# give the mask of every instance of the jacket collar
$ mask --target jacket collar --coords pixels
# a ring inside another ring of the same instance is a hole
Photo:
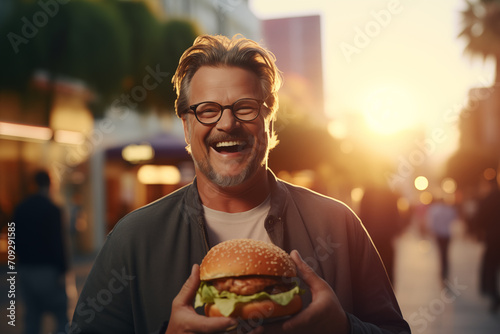
[[[288,191],[284,184],[280,181],[270,169],[268,169],[268,173],[270,182],[271,196],[271,206],[270,211],[268,216],[277,219],[281,219],[283,218],[288,195]]]

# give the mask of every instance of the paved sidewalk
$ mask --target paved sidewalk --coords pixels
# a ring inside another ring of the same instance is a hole
[[[500,311],[493,315],[489,311],[489,300],[479,295],[479,274],[480,262],[483,249],[482,245],[466,236],[461,223],[455,223],[453,230],[453,236],[450,248],[450,270],[449,279],[445,284],[441,284],[437,249],[431,237],[423,238],[411,229],[399,239],[396,245],[396,262],[395,289],[403,314],[410,325],[414,334],[496,334],[500,333]]]

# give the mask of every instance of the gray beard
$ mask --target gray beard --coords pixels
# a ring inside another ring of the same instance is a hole
[[[218,173],[212,168],[212,166],[205,161],[200,162],[193,159],[196,168],[203,174],[212,182],[217,185],[221,187],[231,187],[236,186],[241,184],[245,181],[255,172],[257,168],[256,164],[248,164],[246,168],[239,174],[235,176],[225,176]]]
[[[262,152],[251,159],[247,165],[241,173],[235,176],[225,176],[220,174],[216,172],[213,168],[208,162],[208,160],[198,161],[192,157],[195,167],[212,182],[217,185],[221,187],[231,187],[240,185],[250,178],[257,170],[259,168],[266,165],[268,157],[269,151],[266,145]]]

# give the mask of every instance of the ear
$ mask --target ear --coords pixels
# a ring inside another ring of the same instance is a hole
[[[191,149],[190,142],[191,134],[189,120],[187,120],[187,115],[183,115],[183,117],[181,117],[182,123],[183,121],[183,126],[185,141],[187,145],[186,147],[186,151],[190,154],[191,154]]]
[[[268,141],[269,139],[268,147],[269,151],[276,147],[278,145],[279,141],[279,140],[276,133],[275,132],[275,120],[274,118],[270,118],[269,120],[268,129]]]
[[[184,135],[186,144],[190,145],[190,132],[189,127],[190,125],[188,123],[187,116],[185,115],[184,114],[181,118],[183,125]]]
[[[265,123],[266,129],[270,136],[272,137],[274,132],[274,119],[271,117],[267,117],[269,118],[265,120]]]

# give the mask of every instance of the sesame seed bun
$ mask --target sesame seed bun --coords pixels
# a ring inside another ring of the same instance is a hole
[[[227,277],[232,277],[254,275],[261,275],[283,277],[293,277],[297,276],[296,268],[294,262],[286,252],[280,248],[270,243],[249,239],[233,239],[221,243],[215,246],[207,253],[200,266],[200,279],[204,281]]]

